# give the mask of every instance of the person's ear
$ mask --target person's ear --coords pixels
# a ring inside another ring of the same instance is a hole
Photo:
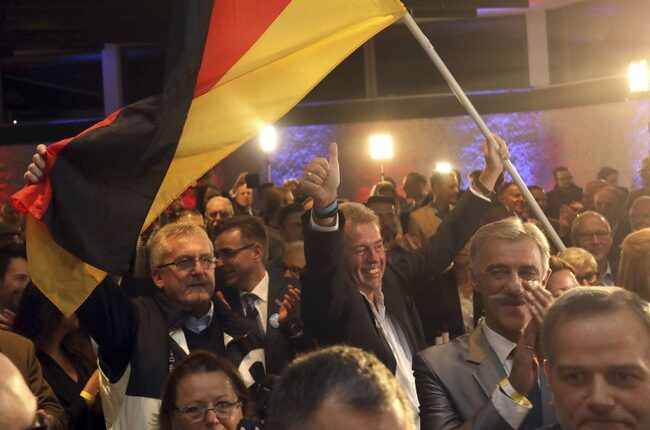
[[[162,289],[164,285],[164,281],[162,277],[162,273],[163,268],[152,268],[151,273],[152,279],[157,288]]]

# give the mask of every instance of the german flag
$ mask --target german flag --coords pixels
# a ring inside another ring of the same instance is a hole
[[[14,207],[28,215],[27,246],[30,273],[35,284],[67,315],[72,314],[107,273],[121,273],[126,269],[139,234],[189,185],[258,132],[263,125],[274,123],[296,104],[340,62],[367,40],[402,16],[406,11],[398,0],[179,0],[174,3],[165,80],[161,95],[126,106],[77,136],[56,143],[48,147],[49,176],[46,182],[26,187],[12,197]]]

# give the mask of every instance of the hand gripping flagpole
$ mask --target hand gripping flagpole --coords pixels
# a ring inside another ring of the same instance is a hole
[[[491,132],[451,73],[437,53],[429,40],[408,12],[402,17],[403,21],[438,69],[456,97],[472,118],[482,133],[494,148],[498,149],[498,145]],[[554,244],[558,250],[564,250],[565,246],[530,192],[512,163],[508,160],[503,160],[504,166],[522,192],[527,202],[537,219],[541,221]]]

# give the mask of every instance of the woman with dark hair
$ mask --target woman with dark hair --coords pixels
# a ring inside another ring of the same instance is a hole
[[[237,369],[226,359],[206,351],[199,350],[193,352],[177,364],[169,375],[163,391],[158,422],[160,430],[186,430],[210,428],[224,430],[256,429],[253,422],[244,418],[250,407],[250,399],[248,390]]]
[[[95,402],[99,392],[99,379],[96,356],[89,338],[79,327],[76,316],[66,317],[31,283],[25,289],[14,323],[14,331],[32,340],[36,349],[36,354],[43,370],[43,375],[54,391],[59,401],[65,410],[69,429],[80,430],[104,428],[105,424],[100,405]]]

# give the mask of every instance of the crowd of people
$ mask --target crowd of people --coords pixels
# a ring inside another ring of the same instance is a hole
[[[485,168],[469,173],[466,190],[459,171],[406,174],[402,194],[390,177],[376,184],[366,202],[353,202],[338,194],[341,177],[337,144],[307,164],[300,179],[277,184],[257,184],[254,176],[243,172],[228,191],[201,180],[182,195],[137,239],[129,271],[106,276],[72,316],[66,316],[30,280],[27,261],[38,257],[38,250],[25,251],[23,219],[8,205],[3,206],[0,227],[0,420],[0,429],[147,429],[178,430],[208,428],[227,430],[378,429],[565,429],[607,428],[650,429],[650,411],[645,405],[650,386],[650,159],[645,157],[639,171],[643,187],[632,191],[618,185],[618,171],[605,166],[583,188],[575,184],[569,168],[557,167],[553,172],[555,187],[549,191],[534,183],[528,188],[564,244],[549,242],[550,233],[528,204],[517,184],[504,181],[503,161],[509,157],[506,142],[496,136],[498,147],[484,143]],[[46,148],[40,145],[24,177],[29,184],[47,180]]]

